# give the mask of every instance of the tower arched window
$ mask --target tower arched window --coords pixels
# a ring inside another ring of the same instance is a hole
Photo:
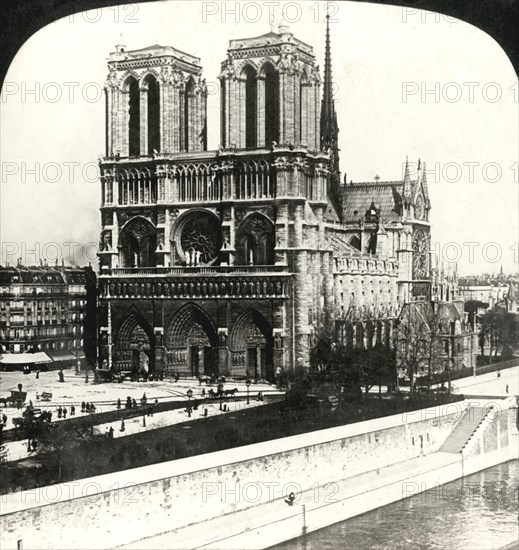
[[[270,63],[267,63],[264,68],[265,80],[265,144],[267,147],[271,147],[273,141],[278,142],[279,140],[279,74]]]
[[[226,139],[227,113],[226,102],[227,98],[226,97],[226,81],[221,79],[221,89],[220,93],[221,101],[221,142],[223,147],[227,146]]]
[[[151,223],[144,219],[140,218],[135,218],[126,225],[121,233],[119,246],[121,254],[121,261],[122,267],[154,267],[156,263],[155,253],[157,244],[156,233],[155,229]]]
[[[243,72],[245,79],[245,146],[248,148],[252,148],[257,146],[257,80],[255,71],[251,66],[246,66]]]
[[[183,111],[184,120],[183,137],[184,145],[183,149],[186,151],[190,151],[190,140],[192,140],[191,131],[192,131],[194,114],[194,85],[193,80],[189,79],[185,86],[184,97],[184,113]]]
[[[148,141],[147,146],[149,155],[153,154],[153,150],[160,151],[160,94],[159,83],[153,75],[151,75],[145,79],[148,86],[147,103],[148,114],[147,118],[148,126]]]
[[[275,230],[272,222],[265,217],[259,214],[251,214],[240,226],[237,233],[237,246],[236,265],[273,265],[275,261],[275,254],[274,250],[275,244],[274,240]]]
[[[140,91],[138,82],[135,78],[131,78],[128,83],[128,91],[129,99],[128,104],[129,108],[128,131],[128,152],[129,156],[136,156],[140,154]]]

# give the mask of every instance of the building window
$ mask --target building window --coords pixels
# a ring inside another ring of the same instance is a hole
[[[271,147],[273,142],[279,142],[279,136],[279,74],[269,62],[265,66],[265,147]]]
[[[244,68],[245,84],[245,116],[246,124],[245,147],[250,148],[256,147],[257,143],[257,89],[256,72],[252,67],[248,66]]]
[[[128,86],[129,100],[129,115],[128,130],[129,156],[136,156],[140,154],[140,92],[139,85],[136,79],[131,78]]]

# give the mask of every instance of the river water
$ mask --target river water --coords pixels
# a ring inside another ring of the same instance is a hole
[[[425,492],[336,524],[271,548],[278,550],[425,550],[492,550],[500,548],[519,539],[518,512],[519,461],[510,461]]]

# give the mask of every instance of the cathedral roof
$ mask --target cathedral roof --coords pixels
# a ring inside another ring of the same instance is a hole
[[[109,64],[114,62],[121,63],[139,60],[148,60],[152,58],[172,57],[189,64],[200,67],[200,58],[178,49],[171,46],[166,46],[155,44],[143,48],[130,50],[121,50],[110,54]]]
[[[355,222],[364,217],[366,211],[373,202],[378,210],[380,210],[380,219],[382,222],[391,221],[398,221],[401,217],[401,211],[403,188],[403,181],[373,181],[347,184],[344,189],[344,194],[343,201],[344,205],[343,218],[343,222]]]
[[[233,52],[270,46],[280,46],[283,44],[291,44],[302,53],[314,59],[313,49],[312,47],[294,36],[291,32],[283,32],[279,33],[271,31],[269,32],[258,36],[238,39],[230,39],[228,51]]]

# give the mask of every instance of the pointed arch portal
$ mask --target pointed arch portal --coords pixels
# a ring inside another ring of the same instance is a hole
[[[232,356],[232,372],[238,374],[243,374],[256,379],[266,379],[270,380],[274,379],[273,358],[273,345],[272,330],[268,322],[263,315],[253,308],[249,308],[236,321],[230,334],[229,345]]]
[[[155,341],[153,331],[150,325],[138,311],[134,309],[126,318],[119,329],[116,340],[115,351],[115,370],[120,371],[130,371],[136,375],[140,372],[153,372],[155,365]]]
[[[194,303],[189,303],[182,307],[175,315],[171,321],[166,333],[167,361],[169,370],[192,376],[218,374],[217,355],[217,334],[216,329],[212,321],[205,311]]]

